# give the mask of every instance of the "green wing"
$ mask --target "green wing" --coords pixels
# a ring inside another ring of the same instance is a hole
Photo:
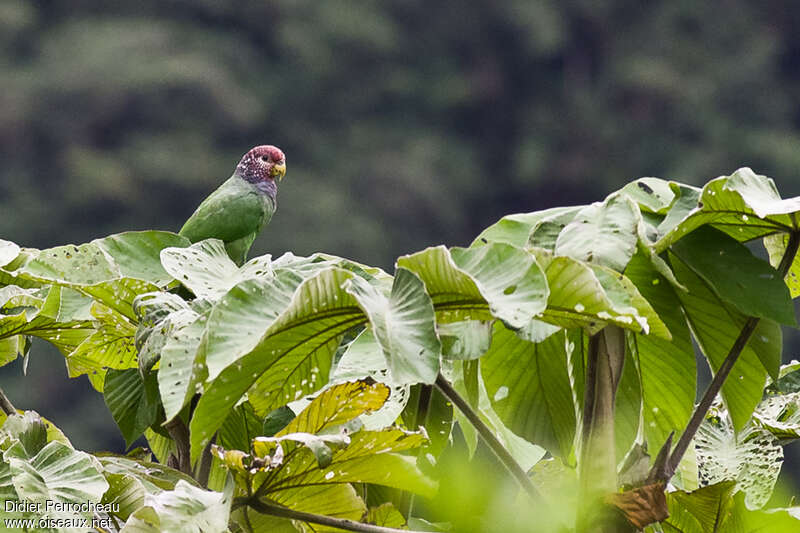
[[[253,185],[234,175],[203,201],[181,229],[179,233],[194,242],[209,238],[218,238],[227,244],[233,260],[242,262],[247,251],[262,227],[269,222],[275,209],[274,200],[257,190]]]

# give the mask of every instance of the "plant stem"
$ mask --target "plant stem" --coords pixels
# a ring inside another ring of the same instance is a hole
[[[13,405],[6,395],[5,395],[4,391],[0,388],[0,409],[8,416],[12,415],[17,413],[17,412]]]
[[[178,470],[188,475],[192,476],[192,471],[190,459],[190,437],[188,428],[179,415],[174,418],[174,419],[164,425],[174,442],[176,447],[177,463]]]
[[[436,380],[436,386],[462,413],[468,420],[500,461],[531,497],[535,499],[541,499],[541,495],[533,484],[525,471],[519,465],[510,453],[497,438],[494,433],[483,421],[477,412],[473,410],[466,400],[460,396],[444,376],[440,373]]]
[[[261,501],[257,499],[247,499],[245,503],[257,512],[264,514],[327,526],[334,527],[344,530],[363,533],[407,533],[407,530],[392,528],[357,522],[351,520],[332,517],[294,510]]]
[[[417,410],[411,427],[418,427],[420,426],[427,427],[428,423],[429,413],[433,395],[433,386],[422,384],[420,386],[419,395],[417,403]],[[398,509],[404,516],[408,517],[412,516],[415,500],[415,496],[412,492],[403,491],[398,508]],[[420,450],[419,454],[424,453]]]
[[[211,447],[214,441],[213,437],[206,445],[203,450],[197,470],[196,480],[198,481],[203,488],[208,488],[208,483],[212,462]]]
[[[578,501],[582,502],[575,530],[582,533],[591,532],[620,531],[609,519],[599,496],[614,492],[617,488],[617,480],[614,423],[615,400],[625,361],[625,331],[618,326],[610,324],[589,338],[584,396],[584,407],[580,457],[578,475],[580,481]]]
[[[750,317],[745,323],[739,335],[706,390],[701,400],[696,407],[685,429],[677,443],[663,471],[660,481],[668,482],[674,474],[682,458],[707,414],[716,397],[758,324],[760,318]],[[787,275],[800,245],[800,230],[795,230],[791,234],[780,263],[777,269],[782,279]]]

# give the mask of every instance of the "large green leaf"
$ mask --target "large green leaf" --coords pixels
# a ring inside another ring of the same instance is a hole
[[[108,454],[101,454],[98,458],[104,469],[104,475],[110,487],[103,496],[102,503],[107,504],[115,504],[119,506],[119,511],[113,513],[118,519],[127,520],[130,515],[144,506],[147,494],[156,495],[165,490],[173,490],[179,480],[195,482],[185,475],[164,465],[142,460]]]
[[[493,242],[505,243],[521,248],[528,244],[532,229],[541,221],[561,217],[573,216],[584,206],[559,207],[530,213],[507,215],[491,226],[482,231],[480,235],[473,241],[472,246],[487,244]]]
[[[160,256],[161,250],[170,247],[186,247],[191,244],[189,240],[177,234],[168,232],[149,230],[150,231],[127,232],[113,235],[93,241],[115,261],[122,277],[148,281],[159,286],[164,286],[173,280],[172,276],[166,272],[161,263]]]
[[[4,315],[0,311],[0,339],[22,334],[40,337],[52,343],[65,355],[72,353],[94,330],[93,318],[89,311],[91,300],[71,289],[54,286],[44,290],[42,297],[34,296],[29,293],[19,294],[4,303],[7,311],[13,314]],[[8,306],[16,307],[8,310]]]
[[[269,326],[289,304],[295,291],[304,279],[294,272],[283,270],[273,277],[245,280],[232,287],[213,308],[208,319],[206,339],[206,361],[210,379],[216,378],[220,372],[256,347]]]
[[[547,216],[536,222],[531,229],[528,241],[526,247],[540,247],[552,251],[554,250],[559,236],[563,229],[573,221],[579,213],[586,209],[585,207],[579,207],[572,209],[558,212]]]
[[[137,368],[122,370],[109,370],[106,374],[103,390],[105,401],[125,440],[128,447],[144,432],[144,430],[156,422],[159,408],[156,376],[150,373],[143,380]]]
[[[16,273],[25,279],[75,288],[132,319],[134,315],[131,306],[136,295],[157,290],[159,285],[163,285],[172,280],[160,266],[158,253],[161,248],[171,245],[188,245],[188,240],[172,233],[154,231],[121,233],[80,245],[68,245],[37,251]]]
[[[409,270],[398,267],[390,295],[386,295],[362,278],[353,277],[346,281],[344,287],[358,302],[368,318],[375,338],[382,348],[392,374],[392,379],[398,383],[433,383],[439,371],[439,360],[441,353],[441,345],[435,329],[435,318],[433,305],[422,281]]]
[[[670,259],[676,276],[681,283],[687,287],[688,292],[679,291],[677,295],[688,320],[691,330],[713,371],[717,370],[724,360],[747,319],[724,302],[708,287],[705,281],[691,271],[682,261],[671,255]],[[742,351],[722,389],[722,395],[737,431],[744,427],[761,398],[766,378],[766,372],[755,350],[763,349],[765,345],[761,342],[755,342],[751,340]]]
[[[763,176],[757,175],[749,168],[741,168],[728,177],[721,177],[707,183],[703,188],[698,200],[688,212],[685,205],[679,205],[681,217],[668,215],[659,229],[662,235],[656,244],[656,249],[660,252],[700,226],[710,223],[739,241],[745,241],[775,233],[795,231],[799,226],[792,215],[800,210],[800,198],[782,200],[779,195],[772,180]]]
[[[276,439],[258,438],[253,443],[255,456],[268,459],[264,469],[254,475],[253,487],[259,494],[267,497],[276,492],[298,486],[346,483],[371,483],[403,489],[426,496],[432,496],[436,488],[436,484],[418,470],[412,457],[400,455],[396,452],[419,448],[426,440],[422,434],[408,432],[398,429],[386,429],[379,431],[360,431],[352,434],[347,445],[334,451],[327,466],[321,469],[314,453],[304,445],[284,440],[279,443]],[[272,464],[279,444],[282,448],[285,458],[278,464]]]
[[[500,324],[495,324],[491,346],[480,362],[480,366],[487,392],[494,410],[500,418],[512,431],[528,440],[545,448],[555,456],[568,460],[572,450],[576,421],[567,363],[566,347],[567,339],[563,330],[536,344],[524,340]]]
[[[181,480],[177,482],[174,490],[161,492],[155,495],[149,494],[145,495],[145,506],[133,513],[120,533],[158,533],[164,531],[179,531],[189,533],[222,532],[227,530],[232,498],[232,493],[222,493],[206,491]]]
[[[161,262],[166,272],[186,286],[199,298],[217,298],[223,295],[232,287],[243,280],[273,274],[270,255],[253,258],[240,268],[229,258],[223,242],[217,239],[208,239],[184,248],[169,247],[161,250]]]
[[[675,200],[676,195],[671,186],[670,182],[658,178],[648,177],[643,177],[627,184],[620,190],[637,203],[642,211],[663,215],[667,213]]]
[[[359,419],[364,425],[365,429],[381,429],[392,425],[398,418],[408,402],[410,390],[410,385],[396,383],[392,376],[382,349],[375,338],[371,329],[367,328],[360,333],[347,347],[336,365],[331,377],[331,383],[336,384],[368,378],[384,384],[390,388],[390,395],[378,410],[360,415]]]
[[[484,321],[471,320],[439,324],[436,329],[442,344],[442,357],[453,360],[471,360],[479,358],[488,350],[491,344],[493,321]],[[538,321],[533,320],[518,333],[526,332],[522,335],[535,335],[534,330],[541,330],[537,325],[544,328],[559,328]]]
[[[204,315],[200,315],[190,310],[183,310],[173,313],[169,331],[160,352],[161,358],[157,377],[160,394],[166,420],[172,420],[192,398],[196,392],[196,386],[206,379],[206,369],[203,359],[204,355],[202,341],[205,328]]]
[[[665,533],[719,533],[723,532],[738,533],[795,533],[800,525],[795,509],[776,509],[768,511],[751,511],[747,509],[742,494],[733,494],[733,482],[724,482],[690,492],[678,491],[666,494],[671,518],[661,524]]]
[[[397,267],[408,269],[422,280],[437,312],[437,318],[446,322],[473,319],[498,318],[514,328],[520,328],[545,309],[548,292],[547,281],[533,257],[523,250],[504,243],[491,243],[484,246],[468,249],[455,248],[449,251],[443,246],[427,249],[412,255],[399,257]]]
[[[640,372],[634,352],[631,348],[634,334],[630,331],[626,336],[626,348],[625,359],[622,372],[615,396],[614,429],[616,449],[616,455],[618,462],[627,456],[637,441],[641,432],[643,419],[642,413],[643,409],[643,399]]]
[[[96,462],[92,457],[83,452],[76,451],[61,442],[51,441],[40,450],[35,456],[29,457],[22,446],[18,443],[7,449],[3,454],[4,462],[8,464],[10,477],[18,499],[29,504],[40,504],[43,510],[48,502],[66,504],[85,504],[89,502],[99,502],[103,494],[108,488],[108,484],[98,469]],[[67,519],[90,515],[76,513],[71,507],[61,512],[56,511],[52,516]]]
[[[642,253],[637,253],[630,261],[625,273],[649,302],[669,329],[672,339],[668,341],[653,335],[635,334],[630,345],[640,369],[643,406],[644,434],[652,451],[661,446],[672,431],[679,432],[685,428],[694,406],[696,382],[696,362],[688,326],[680,308],[680,302],[673,286],[655,270],[650,261]]]
[[[662,524],[665,532],[670,533],[715,533],[723,531],[732,514],[734,503],[732,497],[734,490],[735,482],[724,482],[712,486],[704,487],[692,492],[677,491],[667,494],[667,501],[670,514],[669,519]]]
[[[569,257],[554,257],[544,251],[536,250],[538,261],[544,268],[550,292],[546,310],[541,314],[541,320],[563,327],[570,328],[581,327],[591,334],[600,330],[609,322],[624,328],[648,332],[653,324],[654,333],[669,337],[669,333],[655,314],[649,304],[638,292],[634,285],[621,274],[608,275],[608,270],[596,265],[592,266]]]
[[[709,226],[704,226],[697,229],[674,244],[669,250],[704,280],[720,299],[732,305],[744,315],[770,319],[783,324],[792,325],[796,324],[792,302],[789,292],[779,275],[767,262],[754,256],[748,248],[723,233]]]
[[[630,258],[635,251],[638,238],[637,230],[639,215],[638,206],[625,194],[616,193],[609,196],[602,204],[598,203],[586,207],[578,213],[573,221],[566,225],[559,234],[555,244],[554,253],[558,256],[568,256],[583,261],[591,262],[606,266],[620,272],[624,270]]]
[[[477,407],[477,411],[482,420],[486,424],[523,470],[528,471],[548,453],[542,446],[533,444],[507,427],[494,410],[483,379],[479,371],[473,373],[466,371],[461,376],[457,371],[452,380],[453,386],[463,395],[467,396],[471,394],[467,389],[466,379],[477,381],[469,387],[478,389],[474,392],[477,397],[473,405]],[[474,455],[478,448],[478,435],[472,425],[459,410],[455,409],[452,417],[458,422],[458,426],[462,433],[470,455]],[[451,431],[442,436],[445,445],[451,444]]]
[[[764,237],[763,242],[769,256],[770,263],[777,269],[786,251],[789,239],[789,233],[775,233]],[[784,281],[788,288],[793,299],[800,296],[800,254],[795,254],[794,258],[786,275]]]
[[[207,387],[197,406],[191,425],[193,458],[196,458],[202,448],[220,426],[225,415],[246,391],[255,385],[249,397],[257,412],[262,415],[277,407],[298,399],[303,395],[319,389],[327,380],[332,358],[345,331],[364,322],[366,318],[353,297],[341,287],[353,275],[349,272],[334,268],[327,268],[304,281],[295,292],[290,303],[265,331],[257,345],[234,364],[228,366]]]
[[[278,437],[297,432],[316,434],[330,427],[346,423],[364,413],[379,409],[389,396],[389,389],[386,385],[379,383],[369,383],[365,381],[355,381],[332,386],[321,393],[287,425],[275,435]]]
[[[119,267],[103,250],[98,244],[93,242],[77,245],[67,245],[41,250],[20,269],[19,273],[30,279],[40,281],[71,285],[92,285],[105,280],[114,279],[122,277]]]
[[[86,374],[96,373],[106,368],[124,369],[137,367],[137,355],[135,345],[134,336],[136,329],[127,318],[119,313],[100,304],[95,304],[91,310],[96,319],[94,325],[95,331],[76,347],[67,357],[67,365],[70,377]]]
[[[16,244],[12,242],[0,239],[0,267],[4,266],[8,264],[12,261],[19,255],[20,251],[20,247]]]

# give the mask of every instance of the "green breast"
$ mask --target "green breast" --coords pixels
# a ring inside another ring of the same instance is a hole
[[[276,208],[275,199],[235,174],[202,202],[195,212],[178,232],[193,242],[209,238],[217,238],[229,244],[254,234],[253,239],[270,220]]]

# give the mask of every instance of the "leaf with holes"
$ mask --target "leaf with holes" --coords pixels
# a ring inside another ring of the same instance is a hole
[[[696,362],[689,329],[680,307],[680,301],[675,289],[663,276],[658,273],[644,254],[637,252],[628,264],[626,275],[635,284],[642,295],[650,304],[671,333],[671,341],[651,335],[635,334],[629,345],[640,369],[643,409],[643,429],[648,443],[652,446],[665,442],[671,432],[679,433],[686,426],[694,406],[696,383]]]
[[[441,345],[435,331],[434,308],[421,280],[410,271],[399,267],[389,296],[362,278],[352,277],[344,283],[345,290],[354,297],[367,316],[374,336],[383,350],[394,380],[399,383],[407,384],[416,383],[434,383],[439,370],[439,359],[441,352]]]
[[[598,264],[622,272],[635,251],[638,238],[637,230],[639,215],[639,208],[627,195],[616,193],[609,196],[602,204],[598,203],[588,206],[575,215],[575,219],[571,222],[559,233],[554,250],[555,256],[567,256],[580,260]]]
[[[704,421],[695,438],[695,445],[701,486],[711,485],[725,481],[736,481],[736,490],[745,492],[745,501],[749,509],[758,509],[764,506],[770,498],[783,462],[783,450],[774,436],[769,432],[751,424],[737,434],[733,432],[733,428],[725,410],[720,410],[716,415]]]
[[[634,285],[620,274],[615,275],[618,279],[603,275],[608,271],[568,257],[555,257],[542,250],[536,250],[537,260],[545,271],[550,292],[546,308],[539,319],[555,325],[567,328],[581,327],[591,334],[595,333],[609,323],[637,331],[649,331],[652,322],[655,334],[668,335],[667,331],[656,317],[650,305],[638,292]],[[608,285],[608,294],[604,282]]]
[[[328,428],[346,423],[362,414],[377,410],[384,404],[389,394],[389,388],[381,383],[370,383],[366,381],[355,381],[332,386],[320,394],[286,426],[275,435],[279,437],[291,433],[309,433],[316,434]]]
[[[492,321],[483,321],[472,320],[440,324],[437,327],[438,335],[442,343],[442,354],[444,358],[455,360],[471,360],[480,358],[490,347],[492,336]],[[531,321],[527,327],[531,327],[530,324],[537,321]]]
[[[494,410],[503,422],[518,435],[545,448],[555,456],[568,460],[572,451],[576,422],[567,363],[566,346],[566,335],[563,330],[552,335],[538,345],[524,340],[500,324],[495,324],[491,347],[481,360],[480,365],[487,392]]]
[[[221,372],[218,377],[206,385],[206,389],[198,404],[191,423],[193,459],[219,427],[224,417],[247,390],[253,387],[249,398],[258,413],[262,415],[321,387],[326,382],[333,356],[345,331],[364,322],[366,318],[353,297],[341,288],[344,282],[353,276],[350,272],[333,268],[328,268],[305,280],[294,293],[291,302],[267,329],[254,349]]]
[[[479,246],[493,242],[509,244],[521,248],[528,244],[533,228],[542,221],[563,217],[569,217],[585,206],[576,207],[558,207],[535,212],[507,215],[494,224],[485,229],[473,242],[470,246]]]
[[[491,243],[486,245],[468,249],[456,248],[449,251],[443,246],[427,249],[412,255],[402,256],[397,261],[398,268],[408,269],[421,279],[433,303],[440,321],[445,322],[474,319],[486,320],[495,317],[515,328],[520,328],[544,310],[547,300],[548,288],[546,279],[534,258],[523,250],[504,243]]]
[[[717,178],[707,183],[703,188],[699,197],[690,210],[686,211],[685,206],[681,206],[681,217],[668,215],[659,230],[662,235],[655,246],[658,252],[662,252],[674,243],[701,226],[709,223],[740,242],[751,240],[771,234],[795,231],[799,226],[792,215],[800,211],[800,198],[781,199],[771,178],[755,174],[750,168],[741,168],[730,176]]]
[[[268,278],[249,279],[235,285],[218,301],[209,315],[206,336],[206,363],[208,367],[209,379],[215,379],[224,369],[255,348],[261,340],[263,334],[271,324],[290,303],[294,292],[304,279],[292,271],[280,271],[276,276]]]
[[[226,531],[232,500],[232,494],[229,490],[224,493],[206,491],[181,480],[175,486],[174,490],[166,491],[156,494],[146,494],[144,500],[145,506],[133,513],[120,532],[125,533],[157,533],[163,531],[180,531],[188,533],[199,533],[209,531]]]
[[[160,350],[160,366],[157,374],[158,386],[166,420],[172,420],[192,398],[197,391],[197,386],[205,381],[207,374],[204,359],[203,337],[206,325],[206,317],[186,308],[171,314],[169,327],[163,335],[164,341]]]
[[[370,329],[364,329],[347,347],[336,365],[331,377],[331,384],[344,383],[350,381],[361,380],[365,378],[381,383],[389,387],[390,392],[389,396],[378,410],[359,415],[359,420],[364,424],[364,428],[370,430],[382,429],[393,424],[406,406],[409,397],[410,385],[395,382],[392,376],[382,349]]]
[[[169,232],[149,230],[150,231],[136,231],[120,233],[92,241],[117,263],[121,277],[142,280],[162,287],[172,282],[173,278],[162,266],[160,258],[160,253],[163,249],[171,247],[187,247],[192,243],[187,239],[177,234]]]
[[[51,441],[33,456],[29,456],[18,441],[3,452],[3,460],[9,467],[8,474],[16,494],[14,498],[32,505],[40,505],[43,510],[47,504],[85,504],[89,502],[97,503],[108,488],[108,484],[100,472],[95,459],[83,452],[76,451],[61,442]],[[70,506],[66,506],[60,513],[57,507],[54,516],[66,519],[75,519],[88,514],[80,514]]]
[[[418,470],[412,457],[401,455],[397,452],[415,449],[421,446],[426,440],[422,434],[409,432],[398,429],[387,429],[379,431],[359,431],[349,436],[350,443],[333,451],[328,466],[320,468],[316,457],[312,451],[297,441],[280,441],[285,457],[279,465],[272,462],[279,443],[272,439],[257,438],[253,444],[255,456],[267,461],[265,466],[253,476],[253,489],[261,496],[271,497],[272,493],[298,486],[349,483],[370,483],[399,488],[430,497],[435,490],[435,483]]]
[[[754,413],[754,422],[771,433],[782,445],[800,438],[800,393],[795,393],[782,394],[767,397],[759,404]]]
[[[228,257],[223,242],[217,239],[207,239],[191,245],[187,248],[166,248],[160,251],[161,262],[166,272],[185,286],[199,298],[216,299],[226,293],[231,287],[244,280],[272,275],[271,259],[269,255],[251,259],[240,268]]]

